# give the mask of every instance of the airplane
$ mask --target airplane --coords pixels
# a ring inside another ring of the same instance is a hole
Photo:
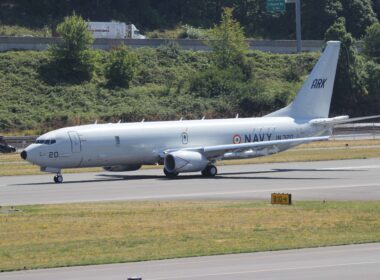
[[[284,108],[259,118],[242,118],[203,120],[188,120],[126,123],[94,124],[62,128],[47,133],[39,137],[20,154],[23,159],[40,166],[41,171],[55,173],[54,182],[63,183],[62,168],[102,167],[106,170],[116,172],[137,170],[143,165],[163,164],[164,174],[169,178],[175,178],[179,173],[192,172],[200,172],[204,176],[212,177],[217,175],[216,161],[220,160],[250,158],[275,154],[304,143],[326,140],[331,136],[333,125],[379,117],[374,116],[351,119],[347,116],[328,118],[341,42],[337,41],[329,41],[314,68],[292,102]]]

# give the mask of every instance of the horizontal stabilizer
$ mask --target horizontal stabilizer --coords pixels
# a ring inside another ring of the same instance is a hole
[[[360,117],[354,118],[350,118],[347,116],[342,116],[331,118],[320,118],[309,121],[310,124],[321,125],[334,125],[348,123],[365,120],[372,119],[380,118],[380,115],[375,115],[373,116]]]

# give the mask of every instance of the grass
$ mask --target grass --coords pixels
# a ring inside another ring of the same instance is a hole
[[[265,163],[299,161],[310,161],[333,160],[354,159],[373,158],[380,157],[380,140],[352,140],[348,141],[330,141],[318,142],[306,144],[282,153],[266,157],[228,161],[224,161],[218,162],[218,165],[253,164],[256,163]],[[0,154],[0,176],[32,175],[33,174],[45,174],[39,171],[39,167],[28,163],[20,159],[19,154]],[[101,168],[83,168],[81,169],[70,169],[64,170],[64,173],[97,172],[103,171]],[[142,168],[157,168],[157,166],[145,166]]]
[[[376,242],[380,241],[380,202],[297,202],[292,206],[273,206],[266,202],[241,202],[215,201],[213,202],[140,202],[90,203],[61,205],[23,206],[19,207],[17,212],[0,209],[0,270],[4,271],[26,269],[137,261],[181,257],[276,250],[357,243]]]
[[[45,26],[44,28],[40,29],[33,29],[15,25],[6,25],[0,24],[0,36],[23,36],[44,37],[50,37],[51,35],[51,31],[49,27]]]

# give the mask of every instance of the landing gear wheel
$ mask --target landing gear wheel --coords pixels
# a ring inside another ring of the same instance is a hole
[[[213,165],[209,165],[202,171],[202,175],[208,177],[213,177],[217,175],[217,168]]]
[[[168,178],[172,178],[177,177],[179,173],[177,172],[170,172],[166,170],[166,168],[163,169],[163,170],[166,177]]]
[[[54,176],[54,182],[57,183],[62,183],[63,182],[63,178],[62,175],[58,174],[59,175]]]

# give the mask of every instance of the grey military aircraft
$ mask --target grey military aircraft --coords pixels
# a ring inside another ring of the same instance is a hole
[[[41,136],[20,154],[23,159],[40,166],[42,171],[54,173],[54,181],[61,184],[63,180],[61,170],[66,168],[101,167],[109,171],[130,171],[139,169],[143,165],[163,164],[163,170],[166,176],[172,178],[183,172],[200,172],[205,176],[211,177],[217,175],[216,160],[251,158],[274,154],[304,143],[323,140],[327,140],[331,134],[333,125],[371,118],[376,116],[351,119],[347,116],[341,116],[332,118],[328,118],[338,59],[340,50],[340,41],[329,41],[318,61],[292,103],[286,107],[260,118],[237,118],[229,119],[162,121],[150,122],[98,124],[76,126],[63,128],[49,132]]]

